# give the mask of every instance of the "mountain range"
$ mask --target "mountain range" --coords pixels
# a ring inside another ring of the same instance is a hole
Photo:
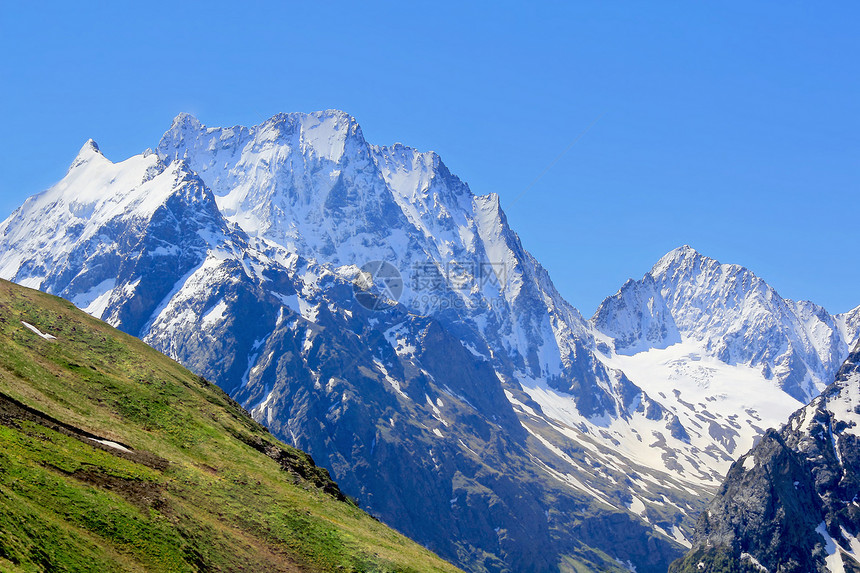
[[[816,397],[834,378],[860,331],[860,308],[835,316],[813,303],[788,300],[750,270],[711,259],[685,245],[665,255],[640,281],[629,280],[587,320],[557,292],[546,270],[523,247],[494,194],[476,195],[433,154],[397,144],[384,148],[367,143],[356,120],[341,111],[280,114],[255,127],[208,128],[187,114],[178,115],[155,149],[114,164],[88,140],[59,184],[29,199],[0,226],[0,277],[66,298],[85,311],[146,342],[221,387],[276,436],[310,453],[367,511],[468,571],[575,571],[581,569],[663,571],[691,546],[697,517],[734,461],[798,408]]]

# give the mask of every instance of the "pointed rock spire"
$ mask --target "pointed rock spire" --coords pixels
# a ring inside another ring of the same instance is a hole
[[[92,139],[88,139],[82,146],[70,167],[70,170],[80,166],[88,162],[95,157],[99,157],[104,158],[104,157],[99,148],[97,143]]]

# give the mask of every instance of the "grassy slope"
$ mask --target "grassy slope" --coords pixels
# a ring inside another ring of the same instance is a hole
[[[457,571],[454,567],[373,519],[341,497],[325,471],[315,467],[308,456],[275,440],[222,392],[148,346],[80,312],[64,300],[0,280],[0,446],[0,571]],[[129,453],[90,442],[82,431],[129,446]],[[23,326],[23,320],[58,338],[46,341]]]

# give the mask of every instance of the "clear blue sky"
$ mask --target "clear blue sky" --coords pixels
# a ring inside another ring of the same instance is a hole
[[[208,125],[255,124],[278,112],[340,108],[356,116],[371,143],[402,143],[439,152],[446,164],[479,194],[496,191],[525,246],[546,266],[561,292],[587,316],[628,277],[640,278],[664,252],[685,243],[724,262],[742,263],[770,282],[783,296],[813,300],[838,313],[860,304],[860,270],[856,250],[860,236],[860,8],[855,2],[629,2],[487,3],[482,7],[465,7],[459,2],[395,2],[388,3],[286,2],[128,3],[6,3],[0,12],[1,220],[26,198],[59,180],[85,139],[93,137],[108,157],[117,161],[155,146],[177,112],[188,111]],[[530,187],[533,181],[591,124],[591,129]]]

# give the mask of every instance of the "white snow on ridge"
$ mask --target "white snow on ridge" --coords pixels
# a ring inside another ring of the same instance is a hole
[[[88,249],[91,254],[108,252],[116,248],[115,239],[104,234],[103,230],[113,222],[146,221],[171,197],[186,184],[189,174],[179,161],[164,167],[155,154],[149,152],[115,163],[105,158],[90,140],[84,146],[64,178],[47,190],[30,198],[4,222],[0,223],[0,250],[8,254],[0,259],[0,277],[43,289],[43,281],[52,270],[64,266],[74,249]],[[77,295],[83,308],[91,307],[94,315],[105,310],[106,300],[100,297],[108,290],[106,280],[89,292]]]
[[[381,373],[384,379],[395,392],[402,397],[408,400],[409,397],[401,388],[400,382],[396,379],[390,375],[387,369],[381,361],[374,359],[374,363]]]
[[[860,560],[860,540],[848,533],[844,528],[840,528],[843,538],[848,541],[848,546],[846,547],[839,543],[828,533],[825,522],[821,522],[815,530],[821,537],[824,543],[824,550],[826,554],[825,561],[827,568],[830,573],[844,573],[845,571],[842,554],[846,554],[856,560]]]
[[[638,497],[632,494],[632,498],[630,503],[627,508],[632,512],[638,515],[647,521],[647,518],[645,513],[646,507],[642,500]]]
[[[860,336],[860,305],[848,312],[836,315],[836,320],[842,334],[843,339],[848,342],[849,348],[853,346]]]
[[[841,430],[840,434],[848,434],[860,436],[860,399],[860,372],[854,371],[845,379],[838,382],[838,392],[827,396],[825,407],[832,415],[834,419],[846,423],[846,427]],[[837,441],[838,435],[833,436],[837,457],[841,459]],[[806,407],[811,410],[813,406],[812,404]],[[828,428],[828,431],[832,432],[832,428]]]

